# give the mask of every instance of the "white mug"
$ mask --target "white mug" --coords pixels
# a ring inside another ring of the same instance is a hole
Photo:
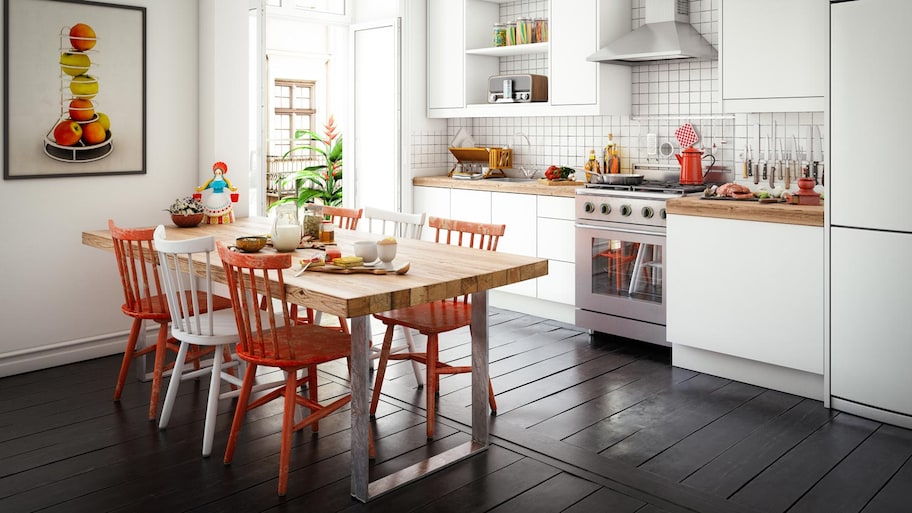
[[[364,240],[354,242],[353,247],[355,256],[361,257],[366,264],[377,260],[378,256],[377,244],[373,241]]]

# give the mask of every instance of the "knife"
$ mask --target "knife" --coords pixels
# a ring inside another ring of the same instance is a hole
[[[786,170],[782,168],[784,168],[785,161],[783,159],[785,154],[781,138],[777,140],[777,160],[778,178],[783,179]]]
[[[790,167],[792,175],[792,179],[797,180],[799,176],[798,175],[798,169],[799,147],[797,141],[797,136],[794,135],[792,136],[793,150],[794,153],[790,152]]]
[[[787,139],[786,166],[784,173],[784,178],[785,182],[784,187],[787,190],[789,190],[791,183],[791,176],[793,172],[794,162],[792,159],[792,155],[791,140]]]
[[[768,173],[768,168],[770,156],[769,136],[766,137],[767,140],[766,151],[764,152],[763,167],[762,179],[766,180]]]
[[[776,168],[774,164],[774,149],[771,145],[773,140],[768,134],[767,139],[768,154],[769,172],[769,183],[770,189],[774,188],[775,177],[776,173]]]
[[[778,179],[783,179],[782,160],[782,149],[781,140],[777,136],[777,124],[774,119],[773,126],[773,141],[776,146],[776,165],[775,167],[778,173]]]
[[[746,146],[745,146],[747,162],[746,166],[747,168],[747,173],[745,178],[753,175],[752,155],[751,151],[750,138],[750,126],[748,126],[747,129]]]
[[[814,125],[815,130],[817,138],[817,149],[815,150],[812,167],[812,174],[816,185],[820,183],[819,178],[819,167],[822,160],[822,140],[819,125]]]
[[[761,160],[758,160],[757,164],[753,169],[753,183],[758,185],[760,177]],[[758,157],[760,154],[760,147],[758,142]]]

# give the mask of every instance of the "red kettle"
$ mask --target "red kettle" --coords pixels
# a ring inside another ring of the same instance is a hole
[[[691,146],[686,149],[682,152],[684,156],[674,154],[681,166],[680,178],[679,183],[685,185],[700,185],[704,183],[704,177],[706,173],[702,169],[702,159],[706,157],[712,158],[712,161],[707,168],[707,172],[715,162],[715,157],[711,154],[703,155],[703,152],[695,149]]]

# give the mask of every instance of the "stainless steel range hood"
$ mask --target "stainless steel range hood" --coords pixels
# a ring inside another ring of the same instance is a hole
[[[647,61],[694,58],[699,59],[717,59],[718,51],[689,24],[689,0],[645,0],[645,24],[637,29],[615,40],[588,57],[587,61],[635,64]]]

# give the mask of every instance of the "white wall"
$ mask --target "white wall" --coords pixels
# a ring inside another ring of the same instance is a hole
[[[0,253],[1,284],[3,295],[0,322],[5,331],[0,341],[0,376],[122,351],[129,319],[120,312],[122,294],[112,254],[81,245],[82,230],[105,228],[108,217],[125,226],[149,226],[170,221],[165,209],[175,197],[187,195],[210,174],[213,160],[229,163],[229,179],[243,191],[247,186],[247,66],[247,8],[245,0],[220,0],[215,10],[216,0],[137,0],[122,3],[146,7],[147,93],[146,126],[147,174],[139,175],[17,180],[0,182],[0,217],[3,221],[5,237],[20,244]],[[244,198],[237,206],[239,215],[247,214]]]

